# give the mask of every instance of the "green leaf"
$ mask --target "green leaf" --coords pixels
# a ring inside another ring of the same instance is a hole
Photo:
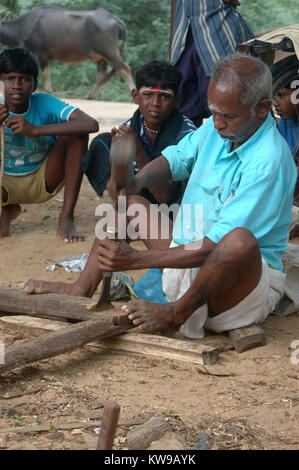
[[[24,419],[20,418],[16,416],[14,416],[10,418],[16,423],[16,424],[20,426],[24,426],[25,424],[25,423]]]
[[[170,409],[167,409],[167,413],[169,416],[178,417],[182,415],[179,413],[177,413]]]

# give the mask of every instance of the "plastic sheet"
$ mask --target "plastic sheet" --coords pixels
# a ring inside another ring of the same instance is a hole
[[[134,280],[130,276],[123,272],[114,272],[112,278],[110,288],[110,294],[111,300],[126,300],[130,299],[137,298],[137,296],[134,291]],[[50,271],[54,271],[58,267],[63,267],[67,273],[75,272],[79,272],[83,271],[87,261],[89,255],[88,253],[84,253],[77,255],[58,261],[48,260],[55,264],[47,265],[46,270]]]

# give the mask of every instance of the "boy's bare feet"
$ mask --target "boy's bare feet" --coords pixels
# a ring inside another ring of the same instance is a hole
[[[149,333],[155,333],[159,332],[167,336],[171,336],[175,334],[179,327],[174,322],[174,313],[172,304],[163,304],[153,303],[143,300],[133,300],[121,308],[125,313],[129,314],[129,319],[133,321],[134,325],[139,327],[143,331]]]
[[[67,284],[62,282],[50,282],[39,280],[34,280],[30,279],[25,283],[24,289],[27,294],[40,294],[53,293],[85,297],[92,297],[81,287],[75,283],[71,284]]]
[[[64,217],[60,217],[59,220],[59,224],[57,232],[57,236],[58,236],[63,240],[66,242],[73,242],[84,241],[86,236],[81,234],[76,230],[75,225],[73,219],[68,218]]]
[[[12,220],[13,220],[19,216],[21,212],[21,207],[20,205],[12,204],[13,205],[9,205],[2,207],[2,214],[0,220],[0,237],[5,237],[10,235],[10,227]]]

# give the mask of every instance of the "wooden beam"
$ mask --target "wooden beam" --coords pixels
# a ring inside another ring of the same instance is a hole
[[[263,328],[259,325],[252,325],[247,327],[235,329],[229,331],[229,337],[231,340],[236,351],[239,353],[261,346],[265,345],[265,336]]]
[[[132,323],[126,317],[126,321],[123,321],[124,318],[107,316],[102,314],[94,319],[81,322],[71,326],[66,327],[58,331],[51,332],[40,337],[25,341],[7,348],[5,351],[5,360],[4,364],[0,364],[0,374],[9,371],[14,368],[36,361],[43,359],[48,358],[71,351],[98,338],[104,338],[122,333],[134,327]]]
[[[170,425],[165,419],[159,416],[154,416],[148,421],[142,425],[138,426],[131,430],[127,434],[127,439],[128,445],[130,450],[142,450],[146,449],[152,442],[157,440],[163,436],[166,432],[171,430]]]
[[[59,294],[37,294],[29,295],[24,292],[24,290],[12,288],[6,288],[0,287],[0,312],[14,314],[22,314],[40,317],[57,319],[61,318],[79,321],[89,320],[94,318],[95,313],[91,311],[94,308],[96,301],[85,298]],[[113,312],[113,309],[104,312]]]
[[[139,332],[129,332],[116,337],[112,339],[98,339],[89,343],[88,346],[104,349],[154,356],[161,358],[186,361],[203,365],[214,364],[218,359],[221,349],[219,339],[217,345],[218,346],[201,344],[196,340],[186,340],[170,338],[156,335],[137,333]],[[42,319],[24,316],[9,316],[0,318],[0,323],[6,327],[10,327],[36,334],[40,334],[47,331],[58,331],[65,327],[65,323],[61,322]]]

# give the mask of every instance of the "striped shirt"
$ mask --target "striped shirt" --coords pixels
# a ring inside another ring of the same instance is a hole
[[[171,58],[171,64],[176,65],[185,47],[187,33],[190,25],[194,40],[195,46],[202,65],[207,76],[211,76],[212,70],[214,65],[219,59],[236,50],[236,45],[255,37],[235,7],[220,0],[177,0],[171,49],[172,53]]]

